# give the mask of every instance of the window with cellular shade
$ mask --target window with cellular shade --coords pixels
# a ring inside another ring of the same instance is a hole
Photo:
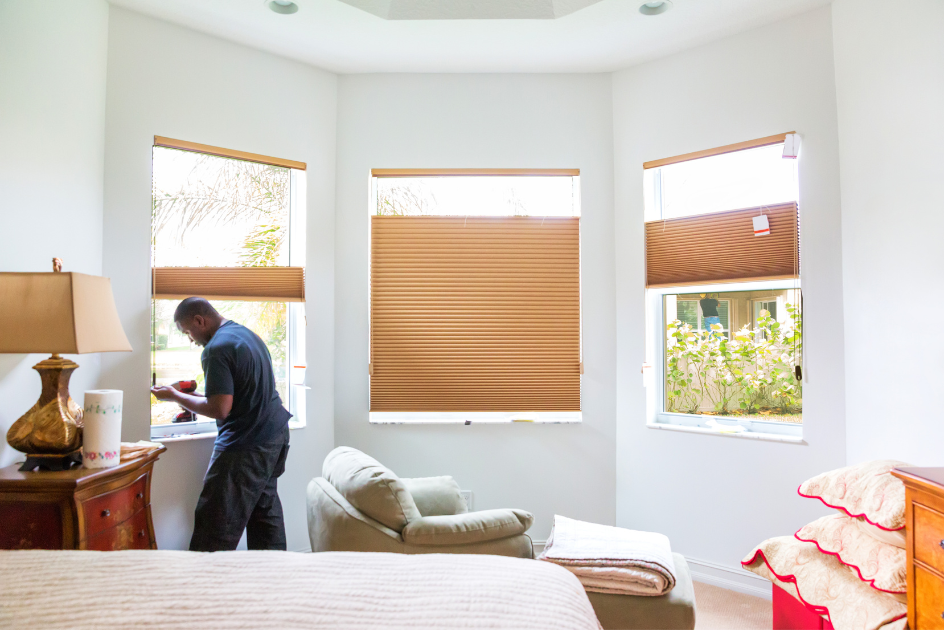
[[[270,301],[281,302],[305,302],[304,268],[300,267],[160,267],[152,269],[152,289],[154,299],[182,299],[196,295],[212,300]]]
[[[646,274],[648,287],[661,287],[798,278],[800,269],[799,230],[797,205],[791,202],[782,204],[647,222],[645,226],[646,244]],[[768,216],[770,235],[754,236],[753,218],[761,214]]]
[[[454,412],[580,411],[580,337],[579,218],[567,217],[373,216],[371,220],[370,409],[376,412]]]

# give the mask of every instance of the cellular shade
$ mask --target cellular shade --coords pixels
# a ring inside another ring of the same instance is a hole
[[[109,278],[71,272],[61,273],[0,273],[0,353],[42,353],[75,354],[132,350],[118,317]]]
[[[377,412],[467,412],[580,411],[580,331],[579,218],[566,217],[439,217],[373,216],[371,236],[371,285],[370,410]]]
[[[645,226],[647,287],[665,287],[730,282],[794,278],[799,278],[800,261],[797,205],[791,203],[647,222]],[[752,219],[761,214],[768,215],[770,235],[755,237]]]
[[[152,269],[153,279],[153,294],[155,299],[182,299],[193,296],[219,300],[299,302],[305,301],[304,267],[159,267]]]

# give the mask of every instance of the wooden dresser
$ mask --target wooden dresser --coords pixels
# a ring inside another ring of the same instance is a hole
[[[906,513],[908,572],[908,623],[911,630],[923,630],[944,629],[944,468],[915,468],[894,469],[892,474],[902,480],[906,487]]]
[[[89,469],[77,468],[65,471],[18,472],[18,464],[0,470],[0,549],[82,549],[106,551],[128,549],[156,549],[150,506],[150,486],[153,464],[166,448],[162,446],[136,458],[107,469]]]

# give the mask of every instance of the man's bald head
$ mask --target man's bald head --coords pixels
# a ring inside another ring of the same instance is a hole
[[[205,346],[225,320],[206,298],[196,297],[190,297],[181,301],[175,311],[174,320],[178,329],[198,345]]]

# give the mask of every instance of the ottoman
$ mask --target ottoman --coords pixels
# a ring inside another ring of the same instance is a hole
[[[604,630],[693,630],[695,626],[696,603],[690,570],[682,554],[673,553],[677,579],[676,586],[666,595],[653,597],[587,592],[588,597]]]

